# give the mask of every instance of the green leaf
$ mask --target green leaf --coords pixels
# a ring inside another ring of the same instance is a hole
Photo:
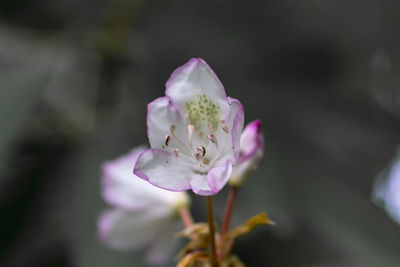
[[[256,226],[263,225],[275,225],[274,221],[269,220],[266,213],[261,213],[252,217],[247,221],[243,224],[228,232],[226,239],[233,239],[237,238],[237,237],[248,233],[252,231]]]

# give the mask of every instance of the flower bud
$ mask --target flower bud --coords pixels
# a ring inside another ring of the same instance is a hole
[[[232,186],[238,187],[242,186],[247,179],[258,167],[264,155],[264,140],[263,135],[261,131],[261,120],[256,120],[251,122],[246,126],[241,135],[240,142],[240,149],[239,158],[236,164],[234,165],[231,177],[228,183]]]

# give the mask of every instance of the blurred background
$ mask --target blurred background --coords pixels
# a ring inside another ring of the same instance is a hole
[[[375,179],[391,162],[400,143],[400,36],[398,32],[400,3],[396,1],[315,1],[276,0],[260,1],[192,1],[114,0],[54,1],[2,0],[0,6],[0,266],[11,267],[29,266],[92,267],[147,266],[140,254],[111,250],[97,240],[96,220],[106,205],[100,197],[99,167],[102,162],[114,158],[147,141],[145,124],[147,103],[164,94],[164,84],[173,70],[193,57],[202,57],[215,70],[230,96],[240,99],[245,108],[245,122],[261,118],[266,140],[266,157],[261,168],[238,194],[232,225],[238,225],[257,213],[266,211],[278,225],[259,229],[238,241],[235,252],[249,266],[294,267],[304,266],[315,267],[390,267],[400,266],[400,226],[371,200]],[[205,220],[204,199],[193,195],[193,213],[196,220]],[[225,188],[216,198],[217,219],[221,221],[227,192]]]

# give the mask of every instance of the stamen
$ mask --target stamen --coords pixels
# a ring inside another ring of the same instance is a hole
[[[176,148],[172,151],[174,151],[176,157],[180,156],[179,155],[179,150],[180,149]]]
[[[171,139],[171,135],[167,134],[166,136],[165,134],[165,141],[164,142],[165,146],[169,147],[168,146]]]
[[[207,137],[212,143],[217,144],[217,140],[215,136],[216,135],[211,134],[210,133]]]
[[[208,127],[211,133],[214,133],[215,130],[213,126],[212,125],[208,125]]]
[[[187,126],[188,134],[189,142],[189,146],[192,147],[192,143],[193,135],[195,128],[195,126],[191,123],[190,122]]]
[[[199,160],[205,156],[206,151],[204,146],[199,146],[195,152],[194,153],[195,156],[197,160]]]
[[[227,127],[225,124],[222,128],[225,133],[228,133],[229,131],[228,127]]]
[[[175,132],[176,127],[175,125],[171,125],[170,129],[172,137],[179,143],[179,145],[185,148],[189,151],[192,151],[192,148],[190,148],[184,143],[176,136],[174,130]]]

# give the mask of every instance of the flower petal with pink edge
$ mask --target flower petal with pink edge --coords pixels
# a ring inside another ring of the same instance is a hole
[[[239,187],[242,186],[252,173],[258,168],[260,163],[263,158],[264,154],[264,145],[263,135],[261,131],[261,123],[259,120],[255,120],[247,125],[241,136],[240,141],[240,155],[238,160],[233,168],[232,174],[229,182],[231,186]]]
[[[173,191],[182,191],[192,189],[196,194],[203,195],[215,195],[227,182],[232,169],[232,165],[229,160],[222,166],[211,169],[207,174],[196,173],[190,164],[188,164],[180,158],[171,153],[157,149],[150,149],[142,153],[139,157],[135,166],[134,173],[143,179],[158,187]]]
[[[204,94],[214,101],[216,105],[220,107],[222,115],[229,113],[229,106],[224,87],[214,72],[204,60],[200,58],[192,58],[184,65],[176,69],[171,75],[169,79],[166,83],[166,94],[182,112],[185,108],[185,104],[194,99],[198,95]]]
[[[240,142],[240,135],[242,131],[244,122],[244,111],[243,107],[240,102],[236,99],[228,97],[230,104],[230,113],[228,117],[224,121],[222,127],[226,125],[229,131],[225,131],[219,128],[216,133],[216,137],[219,143],[220,151],[219,157],[217,162],[214,164],[218,165],[216,166],[225,164],[226,160],[230,160],[233,165],[237,161],[239,156]]]
[[[231,175],[232,171],[232,165],[231,163],[228,159],[225,164],[221,166],[217,167],[214,168],[210,170],[207,177],[207,181],[212,190],[216,193],[220,191],[225,185],[228,181]]]
[[[197,174],[193,176],[192,175],[191,183],[191,187],[194,193],[199,194],[197,195],[207,196],[214,195],[218,192],[216,192],[212,189],[207,181],[207,176],[198,174]]]
[[[175,125],[175,135],[179,138],[183,140],[187,140],[186,124],[176,106],[170,101],[169,97],[161,97],[148,104],[147,123],[147,129],[148,137],[151,148],[162,148],[165,144],[165,136],[171,132],[171,126]]]
[[[191,165],[190,165],[181,157],[177,157],[173,154],[160,149],[150,149],[145,151],[139,156],[134,169],[134,174],[158,187],[174,191],[184,191],[190,189],[190,179],[194,172]]]
[[[240,161],[242,162],[247,160],[255,154],[257,150],[260,150],[262,154],[263,152],[263,145],[264,141],[263,139],[263,135],[261,131],[261,122],[260,120],[257,120],[250,122],[245,128],[240,138]]]
[[[110,204],[114,206],[128,210],[135,210],[157,206],[164,206],[167,208],[182,197],[177,193],[167,191],[157,188],[136,176],[132,173],[135,163],[140,153],[144,151],[145,147],[141,146],[118,158],[112,161],[108,161],[102,165],[102,194],[104,199]]]
[[[231,114],[234,116],[231,116],[232,124],[232,128],[231,132],[232,138],[232,148],[234,151],[236,161],[237,160],[239,156],[240,144],[240,138],[244,123],[244,109],[240,101],[234,98],[228,97],[229,101],[231,104]]]

